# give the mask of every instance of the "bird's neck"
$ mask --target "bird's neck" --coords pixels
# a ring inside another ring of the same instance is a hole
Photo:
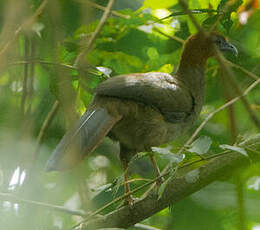
[[[184,48],[182,53],[181,60],[179,66],[179,72],[181,73],[185,73],[187,68],[194,68],[199,69],[202,71],[204,71],[206,63],[207,60],[210,55],[210,51],[209,47],[204,43],[206,43],[203,38],[204,38],[204,35],[199,33],[195,36],[192,36],[188,38],[184,45]]]
[[[177,73],[177,78],[185,84],[190,90],[195,98],[199,100],[203,100],[204,95],[205,81],[205,73],[204,75],[206,63],[208,58],[203,56],[202,54],[196,46],[194,47],[188,47],[186,46],[183,51],[181,59]]]
[[[182,54],[180,64],[179,63],[178,73],[182,75],[182,74],[186,74],[188,68],[189,69],[195,69],[201,71],[199,72],[204,72],[204,71],[208,57],[205,56],[203,51],[201,50],[200,50],[199,46],[196,46],[196,44],[192,45],[187,44],[186,46],[185,44],[184,50]]]

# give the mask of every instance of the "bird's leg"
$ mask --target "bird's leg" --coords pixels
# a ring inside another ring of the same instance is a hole
[[[160,170],[155,160],[153,155],[151,154],[149,154],[149,156],[151,160],[153,167],[155,168],[156,176],[160,178],[156,181],[157,187],[159,187],[163,182],[163,178],[161,176]]]
[[[128,170],[128,165],[126,161],[124,160],[122,160],[122,164],[124,172],[124,178],[125,182],[124,184],[125,190],[125,194],[128,194],[130,191],[130,186],[128,181],[129,177]],[[134,201],[135,200],[131,197],[130,193],[125,199],[125,203],[130,204],[128,205],[133,205]]]

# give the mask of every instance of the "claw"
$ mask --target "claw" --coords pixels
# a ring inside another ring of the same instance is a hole
[[[163,177],[161,177],[157,179],[156,181],[156,185],[159,189],[160,186],[165,180]]]
[[[124,206],[128,206],[129,205],[131,207],[133,207],[134,203],[138,200],[138,198],[134,198],[134,197],[130,195],[126,197],[124,201],[119,204],[118,208],[120,208]]]

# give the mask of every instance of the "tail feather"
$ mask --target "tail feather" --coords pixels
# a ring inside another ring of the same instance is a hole
[[[98,108],[91,111],[87,111],[79,120],[73,128],[66,133],[56,148],[53,152],[46,165],[46,171],[59,170],[65,170],[71,168],[81,161],[87,154],[93,151],[103,139],[113,126],[121,117],[114,117],[108,114],[106,110],[102,108]]]

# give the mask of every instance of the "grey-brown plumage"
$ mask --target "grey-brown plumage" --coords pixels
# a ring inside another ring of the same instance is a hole
[[[205,83],[204,71],[206,62],[208,58],[214,55],[214,45],[221,50],[229,50],[237,52],[234,46],[227,42],[224,37],[215,33],[205,36],[200,33],[192,36],[186,41],[177,73],[174,75],[159,72],[141,73],[122,75],[111,78],[103,82],[96,88],[96,92],[93,100],[89,106],[87,111],[73,129],[64,136],[47,163],[47,170],[58,170],[68,168],[76,163],[86,155],[95,149],[97,146],[107,134],[113,139],[120,142],[120,157],[125,171],[128,163],[132,156],[141,151],[150,151],[151,147],[160,145],[169,142],[189,129],[198,117],[203,104]],[[128,184],[125,191],[129,191]],[[128,179],[126,172],[126,181]]]

